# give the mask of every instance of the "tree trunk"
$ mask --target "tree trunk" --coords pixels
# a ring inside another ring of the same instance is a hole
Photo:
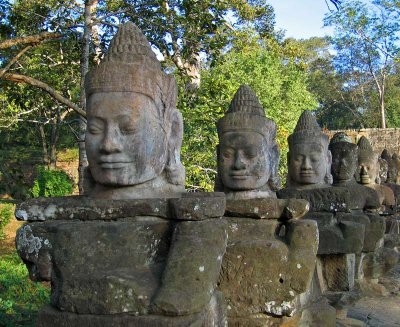
[[[85,0],[84,19],[84,29],[82,41],[82,50],[80,68],[81,66],[80,98],[81,108],[86,112],[86,96],[85,92],[84,85],[85,76],[89,69],[89,58],[91,37],[91,33],[93,17],[95,13],[97,8],[98,0]],[[78,185],[80,194],[87,194],[89,190],[87,188],[85,181],[85,171],[87,170],[88,164],[85,147],[85,143],[86,121],[81,117],[79,127],[79,166],[78,170],[79,176],[79,180]]]
[[[386,128],[386,122],[385,107],[385,103],[383,94],[381,95],[380,96],[380,108],[381,122],[381,126],[382,128]]]
[[[53,121],[51,133],[50,146],[50,156],[49,154],[50,160],[49,166],[52,170],[56,168],[57,158],[57,145],[59,136],[60,116],[60,110],[58,107],[56,110],[56,116],[54,120]]]
[[[46,166],[48,166],[50,160],[49,159],[48,149],[47,144],[45,132],[44,127],[44,125],[40,124],[38,125],[41,138],[42,147],[43,155],[43,161]]]

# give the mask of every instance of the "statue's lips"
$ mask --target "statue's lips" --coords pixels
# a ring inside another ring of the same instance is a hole
[[[230,176],[232,179],[243,180],[249,178],[251,175],[240,173],[231,173]]]
[[[103,161],[98,163],[101,168],[106,169],[118,169],[123,168],[127,166],[132,162],[128,161],[112,161],[114,162],[108,161]]]
[[[300,176],[303,177],[312,177],[314,176],[314,172],[310,172],[306,171],[308,172],[300,172]]]

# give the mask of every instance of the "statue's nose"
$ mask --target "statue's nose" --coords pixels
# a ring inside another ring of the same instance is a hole
[[[239,152],[241,151],[237,151],[235,155],[234,168],[239,170],[240,169],[244,169],[245,167],[245,163],[243,161],[243,155]]]
[[[120,152],[122,149],[122,145],[116,132],[112,129],[107,128],[106,134],[105,134],[100,147],[100,151],[104,153],[111,153]]]
[[[313,169],[312,168],[312,167],[310,159],[306,156],[306,158],[305,156],[302,162],[302,166],[301,168],[305,170]]]

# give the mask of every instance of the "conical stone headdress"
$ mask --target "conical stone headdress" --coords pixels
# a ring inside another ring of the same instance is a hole
[[[320,143],[323,147],[327,148],[329,143],[329,137],[321,131],[321,129],[318,124],[316,119],[309,110],[305,110],[300,116],[296,126],[293,133],[288,138],[289,146],[300,143]]]
[[[333,136],[331,140],[330,139],[329,149],[340,148],[344,148],[352,150],[356,150],[357,149],[357,145],[353,143],[351,139],[346,133],[342,132],[338,132],[333,135]]]
[[[381,158],[387,160],[387,161],[392,159],[392,158],[389,153],[387,149],[384,149],[381,154]]]
[[[231,131],[251,131],[261,133],[270,143],[276,138],[276,126],[275,122],[267,118],[266,117],[264,110],[253,90],[248,85],[241,85],[232,100],[228,110],[225,114],[217,123],[217,129],[219,137],[221,138],[222,134]]]
[[[375,159],[376,155],[375,155],[372,147],[368,139],[364,136],[362,136],[358,142],[357,144],[358,146],[358,155],[359,159]]]
[[[146,38],[137,26],[130,22],[120,25],[119,30],[110,43],[110,46],[106,55],[99,65],[95,67],[86,75],[85,82],[85,88],[87,97],[96,92],[137,92],[148,96],[156,101],[163,94],[174,93],[168,97],[173,98],[176,94],[175,82],[161,70],[161,66],[150,46]]]

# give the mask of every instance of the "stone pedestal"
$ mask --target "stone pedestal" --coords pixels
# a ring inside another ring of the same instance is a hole
[[[353,219],[352,215],[348,206],[350,202],[350,193],[346,188],[338,187],[322,187],[324,188],[304,189],[289,188],[278,191],[278,196],[285,198],[291,197],[305,199],[310,202],[310,212],[305,215],[305,218],[313,220],[317,222],[319,234],[319,240],[316,281],[322,294],[332,307],[333,311],[328,309],[324,311],[328,315],[336,310],[344,310],[355,303],[359,299],[360,294],[355,287],[356,267],[356,256],[361,254],[364,246],[364,238],[365,228],[368,218]],[[335,320],[331,316],[330,321]]]
[[[278,326],[285,322],[298,319],[297,314],[308,301],[308,294],[314,270],[318,243],[318,235],[316,222],[309,220],[288,220],[284,218],[284,212],[288,210],[294,212],[301,207],[305,209],[306,203],[301,200],[291,200],[290,205],[287,200],[267,199],[232,200],[227,201],[228,245],[223,261],[218,287],[225,297],[227,305],[228,324],[234,326]],[[265,211],[265,207],[277,209]],[[238,211],[242,211],[242,217],[238,216]]]
[[[38,319],[38,326],[109,326],[185,326],[190,325],[209,326],[210,322],[223,327],[225,319],[223,298],[215,290],[227,240],[226,222],[221,218],[225,208],[225,196],[219,193],[210,193],[206,195],[187,194],[180,198],[164,199],[104,201],[81,197],[34,199],[17,206],[16,216],[29,222],[18,230],[16,241],[18,252],[27,265],[33,280],[50,280],[52,284],[51,307],[44,308]]]

